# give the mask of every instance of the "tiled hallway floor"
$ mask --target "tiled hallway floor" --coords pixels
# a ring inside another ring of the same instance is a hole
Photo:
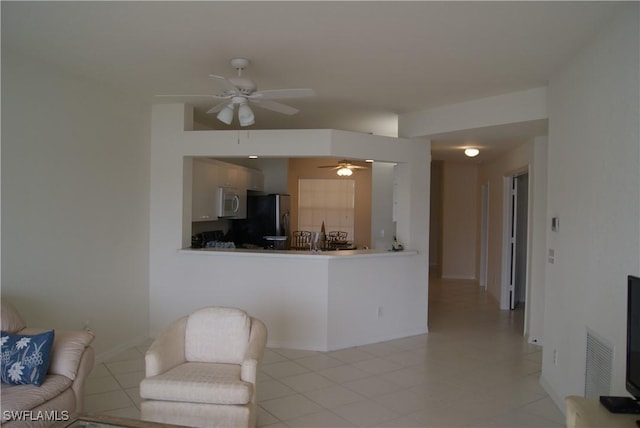
[[[552,427],[564,427],[564,417],[539,384],[541,349],[526,343],[522,335],[522,311],[500,311],[495,303],[474,282],[435,280],[430,282],[429,334],[330,352],[317,352],[268,348],[259,374],[258,391],[258,427]],[[139,404],[138,385],[144,374],[144,354],[147,344],[126,351],[110,361],[96,367],[87,381],[85,412],[139,418]]]

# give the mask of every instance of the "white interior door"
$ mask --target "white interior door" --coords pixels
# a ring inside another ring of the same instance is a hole
[[[514,309],[520,305],[525,304],[526,296],[527,269],[528,247],[528,187],[529,185],[528,174],[525,173],[516,177],[516,229],[515,233],[516,239],[515,258],[516,260],[515,265],[514,298],[515,302],[512,308]]]
[[[506,285],[508,292],[508,308],[512,310],[516,309],[520,303],[524,303],[526,294],[526,278],[528,251],[527,247],[528,221],[528,174],[524,173],[518,176],[508,177],[507,198],[507,220],[508,227],[505,251],[507,252],[507,259]]]
[[[515,291],[516,275],[516,269],[517,259],[516,255],[517,223],[517,211],[518,207],[517,200],[517,194],[518,190],[516,177],[510,177],[509,217],[509,258],[510,262],[509,271],[509,280],[508,284],[509,290],[509,309],[513,310],[516,306],[516,295]]]

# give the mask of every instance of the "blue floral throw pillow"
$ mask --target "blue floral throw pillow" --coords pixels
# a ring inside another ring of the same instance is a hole
[[[26,385],[30,384],[40,386],[44,381],[49,367],[51,350],[54,339],[54,331],[52,330],[47,332],[35,335],[29,335],[9,334],[5,332],[1,332],[1,381],[4,384],[17,385]]]

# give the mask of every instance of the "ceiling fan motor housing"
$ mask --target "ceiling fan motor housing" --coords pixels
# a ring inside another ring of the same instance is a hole
[[[227,79],[232,82],[242,95],[250,95],[257,90],[257,85],[250,79],[242,77],[232,77]]]

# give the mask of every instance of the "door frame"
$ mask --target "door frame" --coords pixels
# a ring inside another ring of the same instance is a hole
[[[515,272],[515,268],[512,272],[512,245],[515,245],[511,238],[511,230],[513,218],[516,214],[513,204],[512,190],[516,177],[527,173],[531,178],[531,169],[529,164],[525,167],[508,172],[503,178],[503,233],[502,256],[501,290],[500,301],[500,309],[508,311],[511,307],[511,300],[513,288],[513,283]],[[527,263],[525,277],[525,302],[528,300],[530,283],[529,279],[530,259],[530,242],[531,214],[531,179],[529,179],[528,187],[527,214],[527,236],[526,257]],[[527,311],[525,311],[525,317],[524,330],[527,331],[528,321]]]

